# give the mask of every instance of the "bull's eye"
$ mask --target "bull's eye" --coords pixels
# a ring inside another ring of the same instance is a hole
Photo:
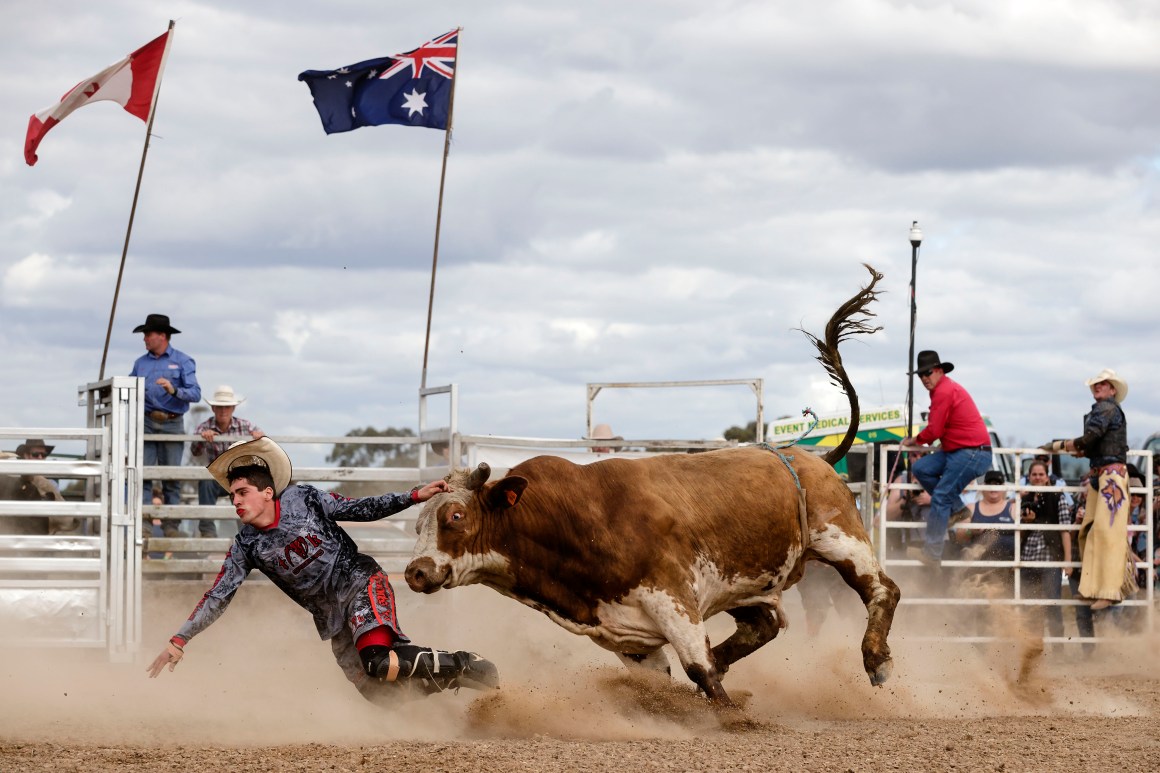
[[[456,511],[451,514],[450,519],[453,521],[458,521],[462,520],[463,516],[462,512]]]

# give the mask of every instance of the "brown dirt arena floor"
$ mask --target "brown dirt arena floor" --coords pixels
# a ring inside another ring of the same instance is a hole
[[[714,771],[718,770],[869,771],[1158,771],[1160,762],[1160,638],[1141,634],[1102,643],[1091,661],[1081,659],[1077,648],[1036,658],[1021,678],[1019,645],[1012,640],[993,645],[935,644],[905,634],[931,622],[914,608],[901,608],[892,642],[897,666],[885,688],[870,688],[858,655],[862,619],[831,613],[817,636],[808,636],[796,590],[786,595],[791,627],[767,647],[734,667],[724,684],[736,698],[748,693],[746,710],[756,728],[724,731],[681,675],[660,684],[625,671],[612,655],[558,628],[541,615],[482,587],[463,588],[420,598],[396,582],[403,627],[417,643],[479,651],[497,662],[505,685],[488,695],[466,690],[380,710],[364,702],[343,678],[306,614],[266,583],[249,582],[220,621],[193,641],[177,670],[150,681],[143,670],[200,596],[200,585],[148,585],[144,647],[134,663],[111,663],[103,653],[65,649],[0,649],[0,771],[330,771]],[[732,629],[723,615],[710,626],[714,642]]]

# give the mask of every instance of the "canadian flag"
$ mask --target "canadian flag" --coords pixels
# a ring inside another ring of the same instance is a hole
[[[76,109],[97,101],[110,100],[120,104],[128,112],[144,121],[148,120],[172,30],[165,33],[138,49],[122,60],[111,65],[94,76],[79,83],[62,97],[59,103],[31,116],[25,142],[25,158],[28,165],[33,166],[38,160],[36,149],[47,132]]]

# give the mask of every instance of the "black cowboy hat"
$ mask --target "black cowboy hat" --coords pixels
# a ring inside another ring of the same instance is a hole
[[[936,351],[930,350],[919,351],[917,358],[917,363],[915,369],[909,373],[913,374],[936,368],[941,368],[945,373],[949,373],[953,371],[954,367],[953,363],[947,362],[942,362]]]
[[[158,314],[148,314],[145,323],[141,324],[134,328],[133,333],[154,332],[163,332],[171,335],[180,333],[181,331],[171,326],[168,315]]]
[[[30,438],[16,448],[16,454],[21,455],[33,448],[44,448],[46,455],[51,453],[56,446],[47,445],[43,439],[34,438]]]

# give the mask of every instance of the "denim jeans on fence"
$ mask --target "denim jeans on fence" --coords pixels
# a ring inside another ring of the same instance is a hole
[[[969,449],[961,449],[949,452],[937,451],[915,460],[911,468],[915,479],[931,496],[931,505],[926,527],[924,550],[934,558],[941,559],[950,515],[964,507],[960,495],[963,489],[976,478],[991,469],[992,455],[991,450]]]
[[[219,497],[228,497],[229,494],[215,479],[209,480],[199,480],[198,485],[199,505],[216,505]],[[216,521],[211,519],[201,519],[198,524],[199,535],[203,537],[217,537]]]
[[[184,444],[181,440],[174,442],[148,441],[143,442],[143,455],[142,462],[144,466],[181,466]],[[157,422],[147,416],[144,419],[143,434],[184,434],[184,416],[164,422]],[[180,481],[174,480],[162,480],[163,501],[165,505],[180,505]],[[142,496],[144,504],[152,504],[152,481],[146,481],[142,488]]]

